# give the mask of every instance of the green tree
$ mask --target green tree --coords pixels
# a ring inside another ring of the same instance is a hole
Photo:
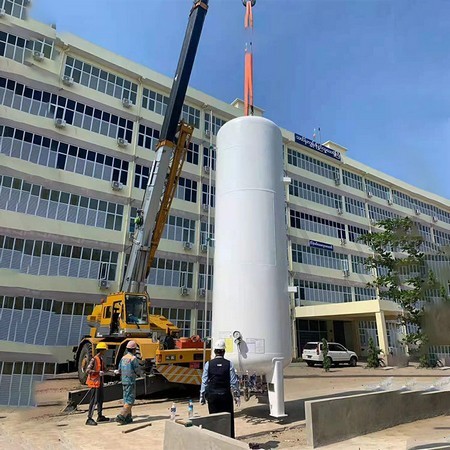
[[[378,368],[380,365],[380,356],[381,350],[377,348],[374,342],[372,337],[369,338],[368,347],[367,368]]]
[[[326,339],[324,337],[322,340],[322,344],[323,364],[323,369],[327,372],[329,372],[331,367],[331,360],[329,356],[328,358],[328,343]]]
[[[400,324],[405,326],[406,333],[403,339],[403,344],[407,345],[410,352],[425,352],[427,337],[422,329],[422,325],[425,304],[430,300],[432,293],[438,291],[441,298],[446,298],[444,289],[438,282],[434,274],[428,267],[426,261],[426,255],[421,251],[423,240],[415,224],[410,218],[393,218],[380,221],[376,224],[381,230],[360,236],[360,241],[370,246],[374,254],[366,260],[366,268],[375,270],[377,274],[374,281],[367,286],[378,288],[380,298],[394,301],[401,307],[403,311],[399,318]]]

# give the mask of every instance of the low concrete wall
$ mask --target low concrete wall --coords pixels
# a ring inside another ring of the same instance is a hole
[[[387,391],[361,394],[350,396],[309,401],[305,401],[306,427],[309,445],[316,447],[333,443],[395,426],[401,424],[448,414],[450,410],[450,391],[422,392],[409,392]]]
[[[166,421],[165,425],[164,446],[164,450],[185,450],[189,449],[202,450],[231,450],[248,449],[248,444],[243,443],[233,439],[196,426],[186,427],[171,421]]]
[[[190,420],[194,426],[201,427],[210,431],[229,437],[231,436],[231,413],[217,413],[215,414],[211,414],[207,416],[201,417],[195,417]]]

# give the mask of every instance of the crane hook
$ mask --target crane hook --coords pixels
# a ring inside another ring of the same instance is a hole
[[[242,0],[243,6],[246,7],[247,3],[247,2],[251,2],[251,6],[253,7],[256,3],[256,0]]]

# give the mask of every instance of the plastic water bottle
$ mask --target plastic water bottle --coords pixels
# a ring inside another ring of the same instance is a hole
[[[176,416],[176,406],[175,402],[173,402],[171,407],[170,410],[170,420],[174,421]]]
[[[194,414],[194,405],[192,400],[189,400],[188,409],[188,418],[193,418]]]

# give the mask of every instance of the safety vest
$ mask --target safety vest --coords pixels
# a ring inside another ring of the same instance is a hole
[[[91,388],[98,388],[101,386],[102,382],[99,372],[104,370],[104,363],[102,359],[99,355],[95,355],[94,358],[94,366],[92,371],[88,374],[87,381],[87,386]]]
[[[230,391],[230,361],[221,357],[217,357],[209,361],[208,374],[208,379],[207,390],[209,394],[224,394]]]

